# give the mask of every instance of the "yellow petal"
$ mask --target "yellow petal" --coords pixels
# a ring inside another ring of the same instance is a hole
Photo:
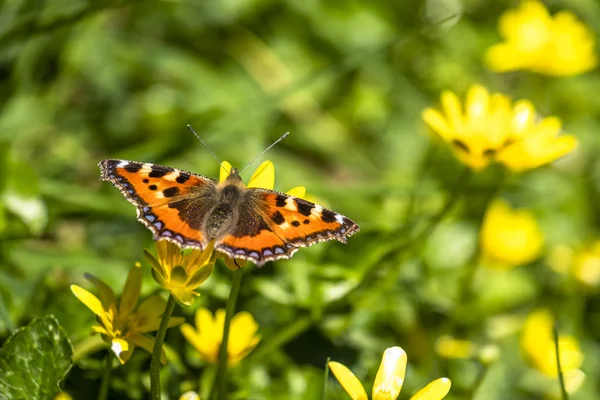
[[[74,295],[95,314],[99,316],[104,325],[110,325],[110,322],[102,304],[99,299],[88,291],[76,285],[71,285],[71,289]]]
[[[94,285],[98,291],[99,297],[102,303],[105,310],[108,310],[110,304],[116,304],[116,296],[113,290],[101,280],[92,274],[87,273],[83,276]]]
[[[231,320],[230,333],[228,344],[228,354],[232,357],[240,359],[246,355],[259,343],[260,339],[256,334],[258,330],[258,326],[251,313],[243,311],[235,315]]]
[[[445,141],[449,142],[454,138],[455,134],[454,130],[449,126],[447,121],[443,115],[438,111],[431,108],[427,108],[422,112],[421,116],[423,120],[429,127],[432,130],[436,133]]]
[[[247,262],[246,260],[238,259],[234,259],[227,256],[224,256],[223,260],[227,268],[233,271],[236,271],[245,266]]]
[[[354,400],[368,400],[367,394],[358,378],[350,371],[347,367],[340,363],[332,361],[328,363],[330,369],[341,385],[344,389],[350,396]]]
[[[275,172],[273,163],[269,160],[266,160],[258,167],[252,176],[247,186],[249,188],[264,188],[272,190],[274,189]]]
[[[451,383],[450,379],[446,378],[440,378],[435,380],[422,389],[413,396],[410,400],[440,400],[444,398],[449,392],[451,387]]]
[[[120,317],[125,319],[133,310],[137,304],[140,295],[141,287],[142,272],[140,263],[136,262],[129,272],[119,303],[119,311]]]
[[[379,369],[376,376],[372,392],[373,400],[395,400],[399,394],[403,384],[406,370],[407,358],[406,352],[401,348],[397,346],[385,349]]]
[[[178,304],[182,306],[187,307],[191,306],[194,302],[196,297],[200,296],[200,294],[192,290],[187,290],[171,289],[170,292],[174,297]]]
[[[183,262],[186,271],[190,274],[194,274],[193,271],[203,266],[208,263],[212,255],[214,248],[214,240],[211,240],[208,244],[204,250],[194,250],[186,256]]]
[[[113,338],[111,345],[111,351],[116,355],[119,360],[121,364],[125,364],[131,356],[133,351],[133,346],[131,346],[129,342],[123,339],[119,338]]]
[[[206,361],[213,363],[216,363],[218,359],[218,355],[219,351],[220,341],[217,342],[213,340],[206,340],[206,336],[203,336],[190,325],[188,324],[183,324],[180,329],[182,334],[189,343],[199,352],[201,357]]]
[[[546,343],[553,343],[552,332],[552,328],[554,320],[550,312],[544,309],[540,309],[532,312],[528,315],[523,327],[523,332],[521,340],[521,344],[525,352],[531,355],[545,350]]]
[[[583,383],[585,379],[586,375],[582,370],[576,369],[577,370],[572,370],[564,372],[565,386],[566,391],[571,394],[575,392],[580,388]]]
[[[208,333],[212,336],[211,340],[219,339],[223,332],[214,334],[215,331],[222,328],[217,327],[212,313],[208,309],[203,307],[199,307],[196,311],[195,316],[195,321],[196,329],[204,334]]]
[[[230,174],[232,166],[228,161],[224,161],[221,163],[220,174],[220,182],[224,182]]]
[[[297,186],[287,191],[286,194],[299,198],[303,198],[302,199],[306,196],[306,188],[303,186]]]
[[[464,132],[464,123],[461,105],[461,103],[457,96],[453,93],[449,91],[444,91],[441,95],[441,102],[442,108],[449,122],[450,129],[451,129],[455,132],[460,134]]]
[[[209,264],[201,267],[192,275],[186,284],[186,287],[191,290],[194,290],[206,280],[212,273],[214,264]]]
[[[169,276],[167,272],[161,263],[146,249],[144,249],[144,255],[150,264],[152,269],[152,273],[155,280],[160,286],[164,287]],[[159,245],[157,244],[163,241],[159,241],[156,245],[158,251]]]
[[[472,85],[469,89],[467,93],[465,104],[466,123],[472,131],[481,131],[485,128],[486,124],[489,119],[490,97],[488,90],[484,87],[480,85]]]
[[[468,340],[457,339],[451,336],[445,335],[437,338],[435,345],[436,352],[443,358],[454,359],[469,358],[475,353],[475,347],[474,343]]]

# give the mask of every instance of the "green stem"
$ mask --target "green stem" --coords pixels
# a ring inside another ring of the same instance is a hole
[[[323,389],[322,393],[321,400],[325,400],[326,396],[328,383],[329,371],[329,367],[330,357],[328,357],[326,361],[324,374]]]
[[[108,349],[108,353],[106,357],[106,361],[105,368],[98,397],[98,400],[105,400],[107,399],[112,369],[112,365],[114,354],[111,349]]]
[[[160,323],[159,329],[156,334],[154,346],[151,358],[151,367],[150,371],[151,381],[151,400],[161,400],[160,377],[161,360],[162,352],[162,347],[170,318],[175,306],[176,301],[173,295],[170,294],[165,310]]]
[[[561,389],[562,397],[563,400],[568,400],[569,398],[568,394],[566,390],[564,378],[563,373],[561,366],[559,347],[559,343],[558,324],[556,321],[553,327],[553,334],[555,346],[556,360],[557,369],[559,381]]]
[[[228,344],[231,320],[235,311],[235,308],[243,274],[243,269],[238,270],[233,272],[230,294],[226,304],[226,314],[224,323],[222,341],[219,353],[219,361],[217,373],[218,393],[218,400],[227,400],[227,377],[228,355]]]

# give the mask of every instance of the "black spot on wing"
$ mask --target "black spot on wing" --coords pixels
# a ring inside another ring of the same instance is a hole
[[[155,185],[153,184],[148,186],[149,189],[154,191],[158,189],[159,188]]]
[[[168,173],[172,172],[175,169],[168,167],[166,167],[158,165],[152,165],[151,170],[148,176],[152,178],[158,178],[162,177]]]
[[[173,197],[179,194],[179,188],[177,187],[170,187],[164,190],[163,191],[163,195],[168,198],[171,197]]]
[[[299,221],[295,220],[296,221],[292,221],[291,224],[295,227],[297,227],[301,225]]]
[[[323,209],[322,213],[321,214],[321,218],[323,221],[324,222],[329,223],[336,222],[336,214],[333,212],[329,210]]]
[[[276,211],[271,217],[272,220],[278,225],[280,225],[284,223],[285,221],[285,219],[282,214],[278,211]]]
[[[136,173],[141,169],[143,164],[142,163],[138,163],[130,162],[124,168],[127,172],[132,173]]]
[[[286,201],[287,197],[283,195],[279,194],[276,198],[276,206],[279,207],[285,207],[286,203]]]
[[[149,183],[149,179],[145,179],[147,178],[143,179],[143,183]]]
[[[308,202],[300,199],[294,199],[295,203],[296,202],[299,213],[305,216],[307,216],[311,215],[311,212],[314,207],[314,204]]]
[[[190,177],[190,175],[185,173],[181,172],[179,176],[176,179],[177,182],[181,184],[185,183]]]

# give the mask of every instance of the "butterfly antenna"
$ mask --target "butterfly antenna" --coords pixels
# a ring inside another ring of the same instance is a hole
[[[287,132],[284,134],[278,139],[269,146],[250,161],[240,172],[240,173],[244,171],[246,169],[258,159],[278,143],[284,139],[289,135],[289,132]]]
[[[191,125],[188,124],[187,127],[197,138],[203,145],[218,163],[221,165],[221,161],[219,159],[216,155],[210,148],[201,138],[194,130],[191,126]]]

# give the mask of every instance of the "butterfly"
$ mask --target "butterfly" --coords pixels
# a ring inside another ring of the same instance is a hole
[[[153,232],[155,240],[169,240],[184,248],[204,249],[214,239],[214,249],[232,258],[248,260],[260,266],[269,261],[290,258],[299,248],[334,239],[344,243],[348,237],[359,231],[359,226],[347,217],[311,202],[269,189],[257,188],[246,188],[236,168],[232,168],[226,180],[221,182],[193,173],[155,164],[115,159],[107,159],[100,162],[101,180],[110,181],[122,192],[126,199],[137,207],[137,219]]]

